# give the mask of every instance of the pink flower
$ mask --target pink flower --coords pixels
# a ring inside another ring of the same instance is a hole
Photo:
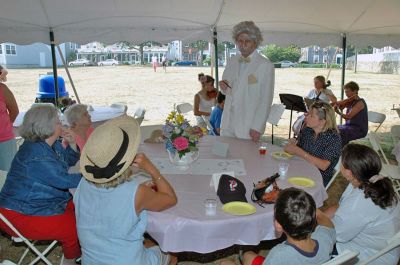
[[[180,136],[176,138],[173,141],[173,146],[179,151],[181,151],[187,149],[189,145],[189,143],[188,139],[182,136]]]

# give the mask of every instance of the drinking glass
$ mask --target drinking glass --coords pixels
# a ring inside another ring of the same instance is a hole
[[[217,203],[216,199],[206,199],[204,202],[205,211],[205,215],[210,216],[215,216],[216,214]]]

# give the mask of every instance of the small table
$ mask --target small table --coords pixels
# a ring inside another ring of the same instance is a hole
[[[248,140],[242,140],[226,137],[204,136],[199,144],[200,159],[223,159],[212,153],[212,148],[217,140],[229,144],[229,155],[226,159],[242,159],[245,165],[246,175],[238,177],[245,185],[247,190],[246,195],[248,201],[255,206],[257,210],[255,214],[244,216],[233,216],[222,211],[222,206],[215,192],[214,187],[210,186],[211,175],[177,174],[163,174],[174,188],[178,198],[177,205],[167,210],[160,212],[154,212],[148,211],[148,223],[146,231],[158,242],[162,250],[166,252],[173,252],[192,251],[200,253],[208,253],[237,244],[242,245],[256,245],[263,240],[271,240],[276,238],[273,222],[273,204],[266,204],[264,209],[250,200],[253,183],[270,176],[277,172],[279,162],[270,156],[273,151],[282,151],[281,147],[269,145],[267,156],[259,155],[258,144]],[[328,197],[322,182],[322,178],[318,169],[301,158],[293,157],[289,162],[290,166],[286,178],[293,176],[306,176],[314,180],[316,184],[313,188],[302,188],[312,195],[318,207],[322,206],[324,200]],[[159,159],[168,157],[164,144],[153,144],[145,143],[140,146],[140,151],[145,153],[151,159]],[[216,198],[218,203],[216,216],[205,216],[204,200],[208,198]],[[278,184],[281,189],[292,186],[286,179],[278,179]]]

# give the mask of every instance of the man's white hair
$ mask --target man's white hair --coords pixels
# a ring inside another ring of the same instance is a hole
[[[234,27],[232,31],[232,37],[235,42],[240,34],[244,33],[248,34],[250,38],[256,42],[257,47],[262,43],[263,39],[260,29],[257,27],[253,21],[243,21],[234,26]]]

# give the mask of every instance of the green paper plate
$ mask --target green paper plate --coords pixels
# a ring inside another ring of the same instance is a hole
[[[295,176],[297,177],[292,177],[287,180],[290,183],[296,186],[307,187],[314,187],[315,185],[315,181],[309,178],[301,176]]]
[[[289,159],[293,157],[293,155],[286,152],[274,152],[271,154],[273,158],[278,159]]]
[[[235,202],[230,202],[223,205],[222,210],[227,213],[234,215],[250,215],[256,213],[256,208],[252,205],[246,202],[234,201]]]

